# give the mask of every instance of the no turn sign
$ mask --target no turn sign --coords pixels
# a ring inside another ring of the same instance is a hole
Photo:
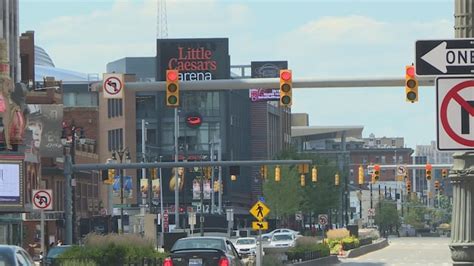
[[[40,190],[32,190],[33,208],[35,210],[51,210],[53,209],[52,190],[48,189],[44,189]]]
[[[441,77],[436,79],[437,97],[437,140],[439,150],[474,150],[474,79],[471,77]]]
[[[103,92],[104,98],[123,98],[124,80],[123,74],[119,74],[113,73],[109,74],[105,73],[107,74],[103,74]]]

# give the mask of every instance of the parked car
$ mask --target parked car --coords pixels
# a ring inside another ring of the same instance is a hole
[[[12,245],[0,245],[0,265],[17,266],[33,266],[35,265],[33,260],[29,254],[21,247]]]
[[[49,250],[45,258],[44,259],[44,264],[42,265],[46,266],[59,265],[59,263],[56,263],[56,258],[61,254],[73,246],[69,245],[62,245],[60,246],[55,246],[49,249]]]
[[[275,233],[272,237],[269,246],[272,247],[294,247],[296,238],[294,234],[290,233]]]
[[[257,242],[255,238],[253,237],[244,237],[242,238],[238,238],[235,243],[235,247],[240,256],[256,255],[257,247]]]
[[[283,228],[279,228],[281,229],[276,229],[268,233],[262,234],[262,239],[266,241],[270,241],[273,235],[277,233],[292,233],[295,237],[296,238],[301,237],[301,236],[300,232],[291,229]]]
[[[224,237],[188,237],[177,240],[170,251],[170,256],[164,260],[163,266],[197,266],[206,265],[227,266],[231,265],[240,266],[242,265],[241,258],[231,241]]]

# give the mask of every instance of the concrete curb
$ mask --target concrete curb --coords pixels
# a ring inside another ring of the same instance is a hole
[[[288,266],[302,266],[321,265],[336,265],[340,263],[340,262],[337,256],[336,255],[332,255],[330,256],[329,256],[312,260],[287,264],[285,265]]]
[[[341,257],[348,258],[352,258],[367,254],[368,253],[387,247],[389,245],[387,239],[384,239],[384,240],[371,244],[363,246],[358,248],[352,249],[346,252],[345,256],[341,256]]]

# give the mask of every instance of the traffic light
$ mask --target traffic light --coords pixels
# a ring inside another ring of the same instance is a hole
[[[416,79],[415,70],[415,66],[411,65],[407,65],[406,68],[405,83],[406,101],[409,102],[413,103],[418,101],[418,80]]]
[[[175,107],[175,108],[179,107],[179,74],[178,70],[167,70],[166,75],[166,105],[169,107]]]
[[[377,182],[380,178],[380,165],[376,164],[375,166],[374,164],[373,173],[373,183]]]
[[[206,167],[205,166],[203,170],[204,174],[204,175],[206,179],[210,179],[212,175],[212,167],[210,166]],[[231,171],[231,176],[233,173],[231,169]],[[237,175],[236,173],[235,175]]]
[[[298,165],[298,168],[299,174],[307,174],[309,171],[309,165],[307,164],[302,164]]]
[[[411,182],[412,181],[408,180],[406,182],[406,189],[407,193],[411,193]]]
[[[214,181],[213,188],[214,192],[218,192],[220,189],[219,181],[215,180],[217,181]]]
[[[313,183],[317,182],[318,176],[318,172],[316,166],[313,166],[312,171],[312,182],[315,182]]]
[[[448,175],[448,170],[446,169],[442,169],[442,178],[446,178]]]
[[[358,169],[358,184],[360,185],[364,184],[364,170],[362,165],[360,165]]]
[[[262,179],[266,179],[267,177],[268,169],[266,165],[262,165],[260,168],[260,174]]]
[[[434,185],[437,192],[439,190],[440,186],[440,182],[437,180],[436,180]]]
[[[305,185],[305,176],[306,175],[302,174],[300,176],[300,183],[301,187],[304,187]]]
[[[156,179],[157,177],[157,168],[152,168],[151,167],[150,172],[151,179]]]
[[[275,182],[279,182],[280,180],[280,173],[281,175],[280,171],[280,167],[278,164],[275,168]]]
[[[115,169],[110,169],[106,170],[104,170],[103,175],[103,180],[104,184],[112,185],[114,183],[115,173]],[[105,179],[104,180],[104,175],[105,171],[106,171],[107,175]]]
[[[428,163],[428,165],[427,163],[425,167],[426,173],[426,178],[428,181],[432,179],[432,165]]]
[[[280,69],[280,106],[285,107],[291,107],[292,103],[292,74],[291,70],[286,69],[282,69],[281,71]]]
[[[335,176],[335,186],[338,186],[339,184],[340,178],[338,173],[336,173]]]
[[[240,175],[240,167],[238,166],[231,166],[229,167],[231,178],[232,181],[236,181],[238,175]],[[209,169],[211,169],[210,166]]]

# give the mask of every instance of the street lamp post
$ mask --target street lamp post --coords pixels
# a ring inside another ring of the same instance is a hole
[[[120,211],[121,221],[121,234],[124,234],[124,182],[124,178],[123,169],[119,169],[120,187],[120,205],[121,213]],[[115,151],[112,154],[112,160],[116,163],[117,163],[117,159],[116,155],[120,156],[119,157],[119,163],[122,164],[124,159],[127,164],[131,162],[130,152],[129,151],[127,146],[126,148]],[[124,157],[125,154],[125,159]]]
[[[66,218],[66,235],[70,244],[75,243],[76,233],[76,219],[75,196],[75,190],[76,182],[75,177],[72,173],[71,178],[66,180],[66,192],[71,192],[66,194],[66,206],[71,208],[72,211],[66,210],[65,214]],[[61,143],[65,146],[69,146],[69,153],[71,161],[71,164],[75,164],[75,158],[76,140],[79,139],[80,143],[84,145],[86,138],[85,140],[84,129],[81,127],[76,127],[73,121],[69,126],[64,121],[62,127]],[[68,139],[72,139],[69,143]],[[66,217],[70,215],[73,217]]]

